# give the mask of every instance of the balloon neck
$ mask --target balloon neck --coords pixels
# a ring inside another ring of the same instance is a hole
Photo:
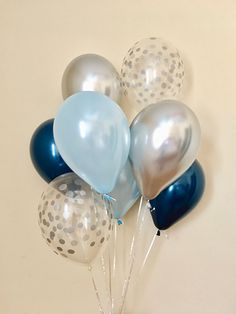
[[[117,223],[118,225],[122,225],[123,223],[124,222],[120,219],[117,219]]]
[[[109,201],[116,201],[116,199],[107,194],[103,194],[104,198]]]
[[[149,199],[146,199],[147,203],[147,208],[150,209],[153,207],[151,205]]]
[[[156,235],[159,236],[161,235],[161,233],[159,229],[158,228]]]
[[[151,207],[150,210],[151,213],[157,209],[155,207]]]

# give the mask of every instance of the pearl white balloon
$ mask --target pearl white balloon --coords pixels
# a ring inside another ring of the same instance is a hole
[[[84,54],[72,60],[67,67],[64,72],[62,80],[62,90],[63,98],[65,99],[74,94],[80,91],[95,91],[100,92],[104,94],[113,100],[117,103],[119,102],[121,95],[121,91],[119,74],[114,67],[108,60],[101,56],[94,54]]]
[[[141,40],[134,45],[128,52],[124,59],[121,72],[122,86],[124,94],[127,96],[131,103],[135,104],[137,108],[142,109],[147,106],[160,100],[167,99],[176,98],[180,92],[183,86],[184,70],[183,61],[177,49],[167,42],[161,39],[153,37]]]

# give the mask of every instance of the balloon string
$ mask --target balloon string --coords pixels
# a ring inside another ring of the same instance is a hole
[[[113,234],[114,222],[113,218],[111,221],[112,228],[111,229],[111,233],[112,233],[110,242],[108,246],[107,252],[108,262],[108,282],[106,288],[108,292],[108,296],[110,308],[111,314],[113,310],[112,287],[112,277],[111,258],[111,254],[113,253],[114,256],[114,251],[112,252],[112,248],[115,246]],[[104,196],[104,204],[105,208],[108,212],[109,216],[111,213],[110,207],[111,205],[111,200],[114,201],[115,199],[108,197],[105,193]],[[105,272],[105,264],[103,264],[104,270]],[[107,208],[107,202],[109,206]],[[106,279],[106,276],[105,277]]]
[[[111,250],[112,262],[112,269],[111,278],[114,285],[115,283],[116,270],[117,258],[117,222],[116,219],[113,223],[113,229],[114,227],[112,238],[113,238],[112,245],[110,245]],[[112,289],[111,292],[111,313],[113,313],[115,305],[115,302],[114,297],[115,299],[114,293],[114,289]],[[113,252],[112,250],[113,248]]]
[[[127,294],[130,281],[133,270],[135,258],[135,252],[134,248],[140,232],[142,228],[142,221],[143,221],[141,213],[145,208],[146,207],[142,208],[143,198],[143,196],[141,196],[138,212],[137,216],[136,227],[133,236],[131,245],[130,256],[131,260],[127,279],[125,280],[122,293],[122,301],[120,310],[119,314],[121,314],[123,311],[125,303],[126,296]]]
[[[143,200],[143,196],[141,196],[138,212],[137,216],[136,225],[135,231],[132,239],[130,254],[130,258],[132,258],[134,251],[133,253],[134,249],[134,246],[137,235],[139,229],[140,219],[142,206]]]
[[[91,264],[90,264],[88,268],[89,271],[91,275],[91,278],[93,286],[97,299],[99,308],[99,312],[103,314],[105,314],[105,313],[103,309],[99,293],[97,287],[96,283],[94,278],[93,271]]]
[[[108,279],[107,277],[106,267],[105,264],[104,257],[105,251],[102,255],[101,253],[101,263],[103,275],[106,288],[107,298],[108,296],[108,303],[110,307],[111,301],[111,296],[109,287],[110,285],[110,268],[109,266],[108,273]],[[109,205],[108,207],[107,204],[110,205],[110,199],[105,197],[104,196],[103,201],[105,210],[110,214],[109,209]],[[93,188],[91,186],[91,189],[93,197],[94,210],[96,214],[98,213],[97,206],[95,200],[95,192]],[[100,299],[98,290],[96,287],[96,289],[97,298],[98,296],[101,304],[101,299]],[[110,260],[109,251],[108,253],[108,259],[110,265]],[[107,281],[108,280],[108,283]],[[94,282],[95,284],[95,281]],[[104,311],[103,312],[104,314]]]
[[[117,222],[115,222],[114,225],[114,252],[115,254],[113,256],[113,275],[115,275],[116,266],[116,262],[117,246]]]
[[[153,236],[148,249],[145,255],[145,257],[139,272],[140,275],[142,273],[145,266],[148,258],[152,249],[154,244],[157,237],[157,234],[155,230],[155,234]]]
[[[111,314],[114,312],[115,303],[114,300],[114,279],[116,275],[116,269],[117,249],[117,220],[112,219],[112,233],[111,238],[108,249],[108,258],[109,276],[108,289],[111,308]],[[116,199],[110,196],[111,195],[104,194],[104,199],[111,205],[112,202],[116,202]]]
[[[107,278],[107,274],[106,269],[104,258],[104,254],[103,256],[104,252],[101,256],[101,262],[102,270],[104,278],[104,280],[106,287],[106,295],[108,299],[109,305],[110,307],[111,305],[111,299],[109,293],[109,287],[108,289],[109,283],[109,273]]]
[[[111,279],[112,275],[111,264],[111,258],[110,253],[109,251],[108,253],[108,259],[109,275],[109,296],[111,308],[111,314],[112,312],[113,305],[112,294],[112,284]],[[110,251],[110,247],[109,250]]]

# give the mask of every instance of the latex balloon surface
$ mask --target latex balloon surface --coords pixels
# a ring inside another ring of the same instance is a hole
[[[135,179],[133,175],[132,169],[129,161],[128,159],[124,167],[120,173],[116,182],[116,184],[114,188],[111,193],[108,194],[113,198],[112,204],[113,216],[118,219],[123,217],[127,212],[134,204],[140,196],[140,193]]]
[[[137,115],[131,125],[131,141],[130,156],[132,167],[142,195],[148,199],[153,199],[166,187],[184,173],[194,161],[200,144],[200,125],[194,113],[186,106],[178,101],[170,100],[166,100],[147,107]]]
[[[154,223],[158,229],[163,230],[168,228],[191,211],[199,202],[204,192],[205,186],[205,178],[203,170],[199,162],[195,161],[191,167],[179,178],[173,183],[164,190],[154,199],[150,201],[151,207],[151,212]]]
[[[65,99],[74,94],[80,91],[95,91],[100,92],[104,94],[112,99],[116,102],[119,102],[121,95],[120,80],[119,75],[115,68],[108,60],[101,56],[94,54],[85,54],[76,58],[70,62],[65,71],[63,75],[62,82],[62,90],[63,98]]]
[[[130,134],[128,122],[123,112],[117,104],[103,94],[96,92],[80,92],[66,99],[63,105],[60,109],[55,119],[54,126],[54,137],[59,151],[63,158],[74,172],[100,193],[108,193],[112,191],[120,172],[126,163],[129,152],[130,144]]]
[[[38,127],[33,134],[31,139],[30,146],[30,154],[32,162],[39,175],[47,182],[49,182],[60,175],[71,172],[71,170],[64,161],[60,155],[54,140],[53,133],[53,125],[54,119],[51,119],[44,122],[40,125]]]
[[[50,183],[47,189],[42,195],[39,207],[39,224],[43,236],[49,246],[53,249],[55,253],[70,259],[81,263],[90,264],[96,257],[100,251],[106,244],[109,239],[111,227],[110,204],[104,197],[91,189],[89,185],[79,178],[73,172],[59,177]]]
[[[184,73],[184,68],[183,61],[177,49],[175,48],[169,43],[159,38],[151,38],[143,39],[136,43],[128,52],[124,59],[121,74],[123,92],[129,99],[133,103],[137,105],[137,107],[141,109],[159,100],[165,99],[176,98],[181,91],[183,85]]]

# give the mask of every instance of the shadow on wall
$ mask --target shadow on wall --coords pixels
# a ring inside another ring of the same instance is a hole
[[[179,228],[183,228],[187,224],[191,223],[194,219],[198,219],[207,209],[213,198],[214,192],[214,178],[216,171],[221,168],[220,153],[217,149],[215,140],[217,139],[217,135],[218,129],[215,124],[207,113],[204,107],[204,113],[199,110],[200,114],[198,115],[202,128],[202,137],[200,149],[199,153],[197,158],[203,167],[206,179],[205,191],[203,197],[199,203],[193,211],[188,215],[178,222],[168,230],[168,234],[177,232]],[[206,129],[215,131],[210,134],[206,134]]]

